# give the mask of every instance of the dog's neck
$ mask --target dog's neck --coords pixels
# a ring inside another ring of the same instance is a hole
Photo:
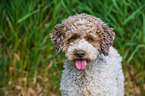
[[[88,81],[91,79],[89,78],[94,78],[95,74],[96,74],[95,70],[101,71],[98,67],[100,66],[100,62],[101,63],[103,58],[101,54],[100,57],[90,64],[83,70],[78,70],[75,66],[75,65],[71,60],[70,62],[67,58],[66,62],[65,62],[63,67],[65,68],[63,72],[64,73],[70,74],[68,76],[68,78],[73,78],[71,80],[80,87],[85,87],[87,83],[91,81]]]

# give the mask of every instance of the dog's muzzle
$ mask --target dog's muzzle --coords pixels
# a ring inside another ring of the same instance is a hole
[[[85,57],[85,51],[80,50],[76,50],[74,54],[75,56],[75,60],[74,60],[76,68],[79,70],[84,70],[85,69],[87,65],[87,61]]]

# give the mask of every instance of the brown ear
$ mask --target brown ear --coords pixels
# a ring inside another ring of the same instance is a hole
[[[98,31],[100,31],[99,34],[100,39],[101,37],[100,42],[101,43],[100,46],[102,51],[104,55],[108,55],[109,49],[109,47],[113,45],[113,41],[115,37],[115,33],[113,32],[113,28],[110,28],[106,25],[108,24],[104,24],[100,27],[103,27]]]
[[[52,35],[51,33],[50,36],[52,41],[56,49],[58,55],[60,53],[63,47],[63,42],[64,44],[63,40],[64,40],[63,36],[65,29],[64,25],[62,24],[57,24],[54,28]]]

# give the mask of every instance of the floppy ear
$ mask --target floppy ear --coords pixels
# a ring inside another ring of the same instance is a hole
[[[50,36],[52,41],[56,49],[58,55],[60,53],[63,47],[63,46],[64,40],[63,42],[64,38],[63,39],[64,36],[63,35],[65,30],[66,30],[65,26],[62,24],[57,24],[54,28],[52,35],[51,33]]]
[[[100,27],[103,27],[98,31],[100,31],[99,34],[100,39],[101,37],[100,42],[100,46],[102,51],[104,55],[108,55],[109,49],[109,47],[113,45],[113,41],[115,37],[115,33],[113,32],[113,28],[110,28],[106,25],[108,24],[104,24]]]

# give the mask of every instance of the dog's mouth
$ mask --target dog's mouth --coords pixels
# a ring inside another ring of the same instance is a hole
[[[87,59],[77,59],[75,60],[74,61],[75,65],[78,70],[84,70],[87,66],[89,62],[89,60]]]

